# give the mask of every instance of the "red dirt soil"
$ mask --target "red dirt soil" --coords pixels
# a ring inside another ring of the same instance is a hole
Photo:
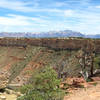
[[[82,84],[83,84],[85,88],[77,88],[69,89],[69,91],[68,95],[64,97],[64,100],[100,100],[100,77],[93,77],[93,80],[95,81],[87,83],[86,82],[82,82]]]

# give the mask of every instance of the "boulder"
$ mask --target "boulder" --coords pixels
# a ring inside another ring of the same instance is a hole
[[[13,94],[13,90],[7,89],[5,89],[6,94]]]
[[[6,97],[4,96],[0,96],[0,100],[6,100]]]

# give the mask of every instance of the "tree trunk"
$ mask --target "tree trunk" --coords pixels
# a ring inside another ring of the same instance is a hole
[[[91,60],[92,58],[91,67],[91,76],[93,76],[93,68],[94,62],[94,58],[92,56]]]

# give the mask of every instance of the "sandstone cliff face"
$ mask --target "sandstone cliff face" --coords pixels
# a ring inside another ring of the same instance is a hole
[[[11,38],[13,39],[9,38],[4,38],[0,39],[0,45],[3,46],[16,46],[21,47],[19,46],[24,47],[26,47],[28,45],[34,46],[38,46],[47,47],[53,49],[65,49],[74,50],[78,50],[82,48],[83,47],[88,46],[92,43],[94,45],[96,52],[100,52],[100,40],[86,39],[69,38],[65,39],[55,39],[57,38],[53,39],[54,38],[48,39],[50,38],[44,39],[29,39],[25,38],[21,39],[22,38],[16,39],[18,38]]]

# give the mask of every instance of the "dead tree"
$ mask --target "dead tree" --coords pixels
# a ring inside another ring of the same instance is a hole
[[[88,40],[86,44],[84,44],[78,54],[78,56],[76,56],[78,59],[79,63],[81,67],[81,72],[80,72],[86,81],[91,77],[89,76],[93,76],[93,72],[94,58],[95,54],[94,50],[95,52],[95,47],[93,41],[92,40]]]
[[[58,78],[61,79],[62,77],[63,81],[64,81],[67,76],[67,72],[63,70],[65,69],[64,68],[66,65],[66,56],[63,56],[61,60],[57,62],[56,63],[55,67],[54,68],[58,74]]]

